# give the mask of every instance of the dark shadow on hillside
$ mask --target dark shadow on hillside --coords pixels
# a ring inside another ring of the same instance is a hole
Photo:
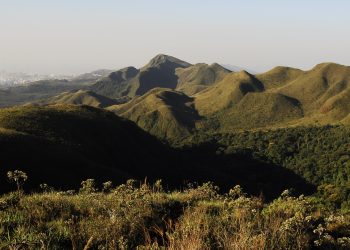
[[[144,94],[151,89],[158,87],[165,88],[175,89],[177,85],[178,81],[178,77],[175,73],[175,70],[178,66],[178,64],[170,62],[166,62],[168,63],[163,64],[158,67],[151,67],[149,68],[145,71],[140,72],[139,79],[139,87],[136,92],[135,94],[138,95],[142,95]]]
[[[1,141],[0,146],[1,157],[0,165],[5,167],[0,172],[0,192],[6,192],[14,188],[5,180],[6,172],[11,169],[19,169],[28,173],[29,179],[25,186],[26,190],[36,190],[42,182],[59,189],[78,189],[81,181],[92,177],[99,183],[110,180],[116,184],[120,184],[131,178],[143,180],[147,177],[148,181],[152,182],[158,179],[163,179],[165,185],[172,189],[178,189],[184,187],[186,183],[192,182],[200,183],[211,181],[220,188],[224,193],[237,184],[241,185],[247,193],[255,195],[263,194],[267,200],[277,197],[284,190],[288,188],[294,188],[297,193],[310,194],[315,188],[293,172],[284,168],[260,162],[247,155],[231,155],[215,154],[214,145],[209,145],[182,150],[175,150],[165,147],[157,148],[161,144],[153,144],[154,149],[158,148],[156,153],[145,150],[146,154],[135,153],[136,159],[132,159],[133,154],[129,148],[124,151],[119,149],[119,153],[111,151],[106,154],[101,152],[85,151],[74,146],[60,145],[36,138],[26,136],[15,141]]]
[[[254,160],[249,154],[228,154],[220,153],[219,147],[214,140],[200,146],[181,149],[174,149],[162,143],[154,137],[137,127],[135,123],[122,119],[107,111],[87,106],[49,106],[45,107],[27,106],[5,111],[0,116],[1,126],[7,129],[0,129],[0,192],[7,192],[12,188],[6,179],[6,171],[16,169],[24,171],[28,174],[29,179],[25,186],[26,190],[37,189],[41,183],[45,183],[60,189],[78,189],[82,181],[92,177],[99,183],[106,181],[112,181],[116,184],[120,184],[131,178],[142,180],[146,178],[150,181],[161,179],[171,188],[182,188],[186,182],[201,182],[211,181],[220,186],[223,191],[227,191],[232,187],[239,184],[249,193],[258,195],[262,192],[268,199],[275,197],[287,188],[293,188],[299,192],[308,193],[312,191],[313,187],[309,185],[301,178],[290,171],[283,168]]]

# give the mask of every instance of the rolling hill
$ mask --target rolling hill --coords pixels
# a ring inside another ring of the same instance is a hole
[[[43,100],[35,102],[32,102],[32,104],[46,105],[51,104],[66,104],[85,105],[102,108],[122,103],[126,101],[125,99],[111,99],[107,97],[97,94],[91,91],[83,90],[79,90],[77,91],[63,92],[62,94]]]
[[[215,63],[210,65],[203,63],[199,63],[186,68],[180,68],[176,69],[176,74],[178,77],[178,81],[176,89],[190,96],[195,94],[208,87],[222,80],[225,76],[232,71],[226,69],[220,65]]]
[[[187,136],[195,129],[195,121],[200,118],[192,104],[193,99],[180,92],[168,89],[156,88],[151,90],[144,95],[133,99],[125,104],[117,105],[109,107],[108,109],[123,117],[133,121],[145,130],[161,138],[173,138]]]
[[[308,71],[285,67],[277,67],[265,73],[254,76],[245,71],[229,73],[219,67],[221,74],[216,83],[209,84],[214,79],[207,68],[214,67],[203,64],[199,64],[175,70],[179,77],[179,91],[187,92],[185,88],[205,85],[205,87],[191,97],[187,96],[180,99],[175,98],[170,102],[160,103],[165,100],[156,96],[157,91],[151,91],[144,96],[136,98],[137,101],[131,101],[123,106],[128,108],[122,112],[117,113],[136,122],[142,128],[162,138],[175,138],[181,135],[186,135],[191,131],[200,129],[218,131],[232,131],[244,129],[272,128],[281,127],[318,124],[318,125],[335,124],[342,122],[347,123],[350,110],[350,67],[329,63],[323,63]],[[188,117],[188,113],[194,115],[190,123],[178,122],[178,117]],[[186,108],[177,108],[183,106],[183,99],[187,99]],[[176,110],[176,115],[171,115],[171,110]],[[165,124],[171,124],[171,126],[162,126]]]
[[[294,80],[303,74],[303,70],[287,67],[278,66],[265,73],[256,75],[256,78],[264,84],[265,89],[269,89],[283,86]]]
[[[201,115],[210,115],[228,108],[238,103],[247,93],[252,92],[262,92],[264,88],[263,84],[259,81],[252,75],[245,71],[240,71],[242,72],[232,73],[228,75],[221,81],[209,88],[195,95],[195,106]]]

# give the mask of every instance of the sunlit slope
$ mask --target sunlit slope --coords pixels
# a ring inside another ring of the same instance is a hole
[[[211,115],[217,112],[221,111],[230,107],[237,104],[247,93],[252,92],[261,92],[265,89],[261,82],[257,80],[254,76],[245,71],[242,71],[237,73],[232,73],[226,76],[224,79],[213,86],[195,95],[195,106],[201,115]]]
[[[66,104],[83,105],[87,105],[95,107],[101,107],[99,108],[107,107],[113,105],[119,104],[122,100],[117,101],[119,100],[109,98],[95,93],[91,91],[81,90],[76,91],[66,92],[65,92],[61,94],[41,101],[35,103],[42,104]]]
[[[149,132],[160,137],[179,137],[189,135],[191,131],[195,128],[195,121],[200,118],[192,104],[193,99],[180,92],[168,89],[156,88],[144,95],[136,98],[127,103],[110,107],[108,109],[116,113],[121,116],[136,122],[140,127]]]
[[[220,65],[215,63],[210,65],[204,63],[200,63],[186,68],[180,68],[176,69],[176,74],[178,78],[177,90],[185,93],[190,96],[197,93],[206,88],[222,80],[225,76],[232,71],[226,69]]]

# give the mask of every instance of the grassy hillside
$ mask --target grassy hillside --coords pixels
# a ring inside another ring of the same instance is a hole
[[[200,117],[193,117],[194,126],[185,126],[186,130],[191,131],[193,127],[206,130],[231,131],[246,129],[258,129],[319,124],[320,125],[348,123],[350,92],[350,67],[329,63],[325,63],[316,66],[310,72],[286,67],[277,67],[266,73],[255,76],[243,71],[235,73],[225,73],[225,77],[220,81],[211,85],[203,87],[198,82],[209,78],[210,73],[209,66],[201,64],[182,69],[177,69],[180,81],[179,90],[190,93],[200,91],[191,98],[191,113],[200,115]],[[182,133],[167,133],[167,127],[155,127],[156,133],[151,133],[173,139]],[[145,131],[150,131],[157,123],[158,116],[153,116],[152,126],[140,125]],[[146,102],[142,104],[143,110],[161,111],[157,109],[158,105],[153,105],[152,108],[144,108],[149,104]],[[173,125],[184,131],[183,124],[176,123],[176,118]],[[168,109],[173,106],[182,105],[170,101],[167,105]],[[132,109],[134,113],[142,113],[136,104]],[[183,115],[190,113],[185,109],[183,109]],[[133,117],[135,122],[138,118]],[[128,106],[133,105],[131,101]]]
[[[216,116],[220,123],[222,130],[227,131],[244,128],[246,129],[257,128],[263,128],[272,125],[282,125],[286,122],[293,120],[298,119],[303,117],[303,111],[299,102],[295,99],[279,94],[262,92],[264,93],[249,93],[245,95],[241,101],[228,110],[220,113]]]
[[[217,82],[221,81],[225,76],[232,71],[226,69],[220,65],[215,63],[211,65],[208,65],[203,63],[199,63],[186,68],[180,68],[176,69],[176,74],[178,78],[177,90],[182,92],[190,96],[195,94],[211,85],[215,84]]]
[[[3,226],[0,232],[0,249],[41,249],[200,249],[252,249],[256,250],[273,249],[349,249],[350,225],[349,214],[331,209],[323,203],[319,197],[296,197],[288,190],[271,203],[264,203],[262,198],[247,196],[239,186],[232,187],[229,193],[220,194],[217,187],[210,183],[199,186],[188,187],[182,191],[168,192],[161,182],[152,184],[129,181],[125,184],[97,191],[101,187],[92,185],[82,187],[79,193],[51,191],[47,189],[40,193],[19,196],[15,193],[0,196],[0,220]]]
[[[110,110],[121,116],[136,122],[136,124],[145,130],[161,138],[172,138],[188,136],[195,127],[195,121],[199,119],[199,116],[193,108],[192,103],[193,99],[180,92],[175,91],[168,89],[155,88],[148,92],[144,95],[136,98],[125,104],[113,106],[108,108]]]
[[[228,108],[238,103],[247,93],[252,92],[260,92],[264,90],[264,86],[252,75],[244,71],[236,73],[232,73],[227,76],[221,81],[210,88],[199,93],[195,97],[195,106],[201,115],[210,115],[217,112]]]
[[[317,112],[324,102],[335,95],[339,94],[345,90],[349,87],[350,79],[350,67],[340,65],[331,63],[324,63],[316,66],[311,70],[306,72],[297,78],[293,81],[279,89],[277,89],[274,91],[290,96],[299,100],[303,104],[304,108],[307,113]]]
[[[81,105],[85,105],[102,108],[122,103],[125,101],[122,99],[116,100],[118,99],[111,99],[107,97],[97,94],[91,91],[81,90],[76,91],[66,92],[65,92],[59,95],[43,100],[34,103],[43,105],[52,104],[68,104]]]
[[[265,89],[269,89],[283,86],[294,80],[303,74],[303,71],[298,69],[287,67],[278,66],[265,73],[256,75],[256,76],[264,85]]]

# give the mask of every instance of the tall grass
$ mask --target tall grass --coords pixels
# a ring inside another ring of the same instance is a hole
[[[96,188],[85,184],[79,193],[50,191],[18,196],[17,192],[4,195],[0,197],[0,249],[192,249],[331,249],[350,249],[350,216],[329,210],[314,197],[292,197],[286,192],[279,198],[268,204],[258,197],[247,197],[238,186],[234,188],[227,194],[219,194],[217,189],[211,182],[197,187],[190,187],[181,191],[165,192],[161,186],[161,182],[151,185],[145,183],[137,184],[133,181],[99,193]]]

